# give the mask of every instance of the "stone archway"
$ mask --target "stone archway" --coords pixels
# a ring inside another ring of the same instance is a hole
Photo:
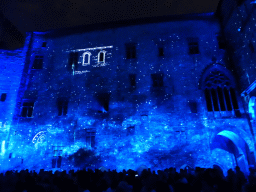
[[[250,153],[248,145],[243,138],[242,138],[233,132],[231,131],[223,130],[216,135],[212,141],[211,145],[210,146],[211,150],[218,148],[226,151],[233,155],[235,159],[235,165],[239,166],[242,171],[247,174],[249,171],[249,165],[253,163],[251,162],[250,161],[250,156],[249,158]]]
[[[227,175],[228,168],[224,167],[220,164],[218,163],[214,163],[212,167],[214,169],[218,170],[219,173],[224,174],[222,175],[226,177]]]

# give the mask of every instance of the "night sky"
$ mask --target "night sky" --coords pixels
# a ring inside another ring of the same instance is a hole
[[[144,0],[2,0],[0,3],[0,8],[5,17],[13,23],[17,28],[17,29],[23,33],[29,31],[44,31],[52,29],[70,27],[89,24],[131,19],[179,14],[214,12],[216,11],[219,0]]]

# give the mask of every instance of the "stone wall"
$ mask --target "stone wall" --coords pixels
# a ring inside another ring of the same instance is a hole
[[[0,62],[1,60],[0,69],[1,67],[0,74],[1,79],[0,82],[0,95],[1,99],[0,104],[0,117],[1,149],[1,153],[3,157],[4,153],[9,135],[8,135],[10,128],[11,123],[12,125],[12,120],[15,108],[18,90],[19,89],[22,72],[25,64],[25,59],[28,47],[29,40],[31,35],[27,35],[25,43],[23,48],[12,50],[0,50]]]
[[[21,118],[19,113],[12,126],[9,152],[15,154],[15,158],[24,159],[21,163],[34,167],[39,166],[51,169],[51,159],[56,156],[62,156],[63,160],[80,148],[93,149],[101,159],[101,163],[91,166],[105,166],[111,169],[135,169],[143,164],[154,169],[161,169],[169,167],[180,167],[185,164],[193,166],[209,167],[216,164],[226,167],[234,166],[231,153],[225,153],[225,158],[218,157],[225,152],[216,150],[212,152],[211,145],[212,141],[218,133],[224,130],[229,130],[241,136],[240,131],[253,152],[254,146],[239,94],[236,92],[239,108],[241,114],[238,118],[233,111],[207,111],[204,93],[200,86],[203,74],[207,68],[214,66],[228,66],[225,50],[219,48],[217,36],[220,32],[218,21],[213,17],[209,19],[188,20],[190,19],[150,24],[135,25],[110,29],[90,31],[67,35],[51,36],[51,32],[44,34],[34,33],[34,38],[31,50],[31,58],[29,64],[27,89],[21,96],[21,112],[25,102],[33,102],[33,114],[30,118],[28,114]],[[43,56],[43,67],[39,69],[33,69],[34,61],[37,56]],[[75,56],[77,51],[79,62],[72,67],[69,59],[70,55]],[[90,52],[90,65],[83,61],[83,56],[85,52]],[[105,52],[105,62],[99,62],[99,51]],[[136,55],[133,49],[134,45],[136,49]]]

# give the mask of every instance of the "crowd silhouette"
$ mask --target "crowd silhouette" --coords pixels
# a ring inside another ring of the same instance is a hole
[[[222,170],[214,168],[201,168],[197,167],[194,169],[181,169],[179,173],[173,168],[163,170],[153,171],[147,169],[135,171],[130,169],[128,171],[118,172],[114,170],[102,171],[98,169],[94,170],[62,171],[46,171],[42,169],[38,172],[26,170],[18,171],[8,171],[0,174],[0,190],[6,192],[185,192],[189,191],[198,192],[256,192],[256,171],[254,168],[250,168],[250,174],[246,177],[239,167],[236,167],[235,170],[229,169],[226,178],[223,173]]]

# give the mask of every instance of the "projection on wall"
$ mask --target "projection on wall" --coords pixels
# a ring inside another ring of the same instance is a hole
[[[128,25],[109,29],[90,31],[58,34],[49,32],[43,34],[35,33],[27,40],[23,58],[24,64],[19,76],[15,76],[14,67],[10,67],[8,75],[0,82],[5,88],[0,87],[1,100],[0,105],[1,158],[2,170],[27,168],[31,169],[62,170],[103,167],[120,171],[124,169],[136,169],[141,166],[155,170],[174,167],[178,170],[183,167],[219,167],[225,172],[238,164],[245,173],[255,162],[254,126],[255,112],[255,96],[248,100],[248,113],[243,107],[247,105],[240,93],[236,79],[226,54],[225,46],[219,46],[220,27],[213,14],[207,14],[193,20],[189,17],[175,21]],[[8,84],[15,77],[17,87]],[[12,63],[19,58],[13,53]],[[3,53],[3,60],[12,55]]]
[[[103,67],[109,65],[108,62],[107,60],[106,62],[107,49],[110,49],[114,47],[112,46],[104,46],[100,47],[97,47],[81,49],[77,49],[75,50],[69,51],[69,65],[72,65],[73,75],[78,74],[82,74],[90,72],[89,70],[76,70],[78,67],[78,65],[82,65],[83,67],[87,67],[91,65],[93,67]],[[79,62],[80,58],[81,56],[82,58],[82,62]],[[79,68],[82,69],[84,68]],[[82,52],[82,56],[81,54]]]

